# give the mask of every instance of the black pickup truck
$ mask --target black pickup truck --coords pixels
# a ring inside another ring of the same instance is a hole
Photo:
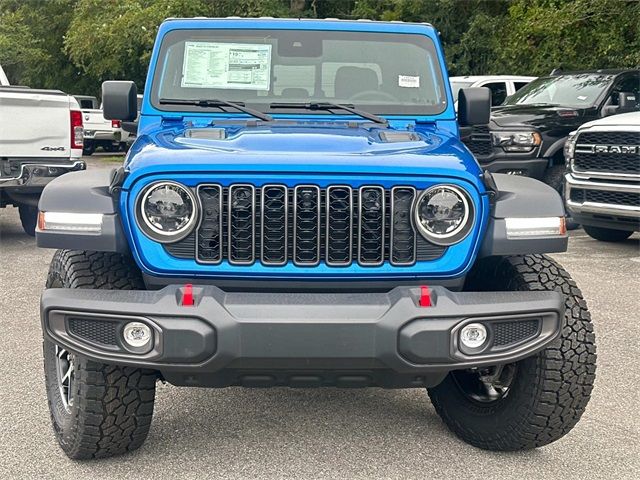
[[[492,110],[491,122],[488,126],[474,127],[464,134],[463,140],[482,166],[490,172],[529,176],[542,180],[562,193],[565,164],[563,148],[569,134],[586,122],[614,114],[638,110],[640,106],[640,69],[635,69],[569,72],[554,71],[551,75],[534,80]]]

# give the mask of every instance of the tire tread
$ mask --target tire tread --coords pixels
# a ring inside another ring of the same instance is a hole
[[[508,451],[535,448],[551,443],[568,433],[576,424],[584,412],[591,395],[595,379],[596,359],[595,335],[589,312],[581,292],[572,278],[557,262],[543,255],[525,255],[527,256],[495,257],[481,261],[469,275],[467,282],[468,289],[481,286],[480,290],[538,290],[552,290],[561,292],[565,298],[565,317],[561,336],[535,356],[521,362],[524,388],[521,397],[517,402],[511,397],[511,405],[518,410],[503,423],[498,422],[495,428],[488,431],[476,428],[468,418],[461,418],[449,408],[447,395],[452,391],[446,386],[429,389],[429,394],[436,411],[451,430],[468,443],[483,449]],[[500,413],[497,405],[496,413]]]
[[[56,378],[47,378],[49,403],[55,432],[64,451],[72,459],[104,458],[125,453],[137,449],[144,443],[150,428],[153,412],[157,375],[155,371],[98,363],[76,355],[75,362],[75,398],[80,400],[72,409],[69,425],[65,427],[59,424],[53,412],[57,407],[52,387],[56,385]],[[46,284],[47,288],[61,287],[69,288],[116,289],[122,290],[143,289],[144,285],[139,270],[131,258],[116,253],[60,250],[54,254]],[[45,340],[45,360],[55,354],[53,344]],[[48,369],[45,363],[46,376],[50,377],[56,373]]]

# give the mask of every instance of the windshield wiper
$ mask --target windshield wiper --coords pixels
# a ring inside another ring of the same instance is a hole
[[[268,114],[247,107],[243,104],[217,99],[213,99],[209,100],[205,99],[198,100],[178,99],[173,99],[161,98],[158,103],[165,105],[192,105],[204,108],[213,108],[230,107],[265,121],[270,122],[274,119]]]
[[[310,110],[343,110],[354,114],[379,124],[388,125],[388,120],[376,115],[353,107],[353,105],[333,103],[329,102],[312,102],[308,103],[298,102],[292,102],[290,103],[271,103],[270,108],[275,109],[294,108],[292,109],[298,108]]]

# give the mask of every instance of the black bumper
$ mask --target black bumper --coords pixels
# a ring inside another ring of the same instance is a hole
[[[0,188],[8,188],[18,192],[30,190],[42,190],[50,181],[59,176],[69,172],[86,170],[86,163],[80,160],[64,162],[56,162],[55,160],[39,159],[32,159],[28,161],[21,163],[19,173],[10,177],[0,177]]]
[[[41,302],[41,319],[45,336],[69,350],[101,362],[151,368],[160,371],[165,379],[179,385],[218,386],[239,385],[260,386],[284,385],[303,386],[329,385],[350,386],[427,386],[437,384],[449,370],[517,361],[541,350],[559,335],[565,304],[559,292],[454,293],[442,287],[431,289],[432,306],[419,306],[420,287],[399,287],[387,293],[290,293],[226,293],[213,286],[194,287],[195,306],[182,306],[183,287],[172,285],[157,291],[127,291],[52,289],[44,291]],[[145,322],[154,330],[153,348],[148,353],[138,354],[126,349],[121,337],[122,328],[129,321]],[[487,346],[477,352],[466,352],[459,344],[457,332],[469,322],[482,322],[489,331]]]

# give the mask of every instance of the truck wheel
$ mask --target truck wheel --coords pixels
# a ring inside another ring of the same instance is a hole
[[[91,143],[87,144],[85,140],[85,142],[83,148],[83,156],[91,156],[95,151],[95,144]]]
[[[583,226],[585,232],[591,237],[597,240],[607,242],[620,242],[625,240],[630,237],[633,233],[633,231],[617,230],[599,227],[591,226]]]
[[[563,200],[565,200],[564,191],[564,175],[566,168],[564,165],[554,165],[546,170],[543,178],[543,182],[555,189],[561,196]],[[571,216],[567,215],[566,218],[566,226],[567,230],[576,230],[581,225],[574,221]]]
[[[147,436],[152,419],[157,375],[155,371],[97,363],[60,347],[49,340],[44,340],[44,365],[47,396],[55,436],[66,455],[72,459],[86,459],[107,457],[133,451],[142,445]],[[53,257],[46,284],[46,288],[131,289],[143,289],[144,285],[136,265],[130,258],[114,253],[58,250]]]
[[[511,451],[535,448],[548,444],[562,437],[572,429],[581,417],[590,398],[595,377],[596,363],[595,339],[589,313],[580,291],[568,273],[556,262],[543,255],[494,257],[481,260],[468,275],[465,291],[516,291],[557,290],[565,295],[565,317],[561,336],[541,352],[513,364],[484,369],[452,371],[439,386],[427,390],[437,412],[449,429],[465,441],[479,448],[498,451]]]
[[[18,206],[20,219],[23,229],[25,233],[31,236],[35,236],[35,231],[37,222],[38,212],[38,207],[22,204]]]

